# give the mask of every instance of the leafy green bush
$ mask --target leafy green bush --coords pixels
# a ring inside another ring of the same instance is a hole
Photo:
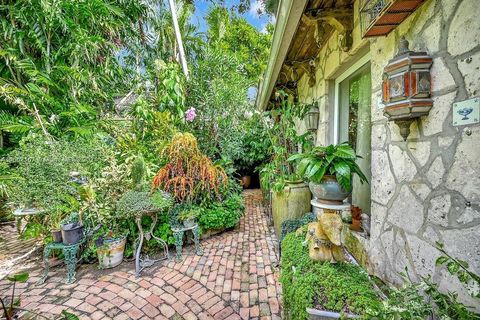
[[[337,312],[349,312],[362,315],[368,310],[379,310],[380,302],[365,271],[356,265],[345,263],[332,264],[327,262],[323,263],[312,261],[308,255],[308,248],[302,245],[305,235],[298,235],[290,232],[282,242],[281,275],[280,280],[283,286],[283,295],[285,318],[299,320],[307,319],[306,307],[314,307]]]
[[[80,177],[93,178],[99,176],[102,168],[105,164],[106,155],[111,152],[100,139],[50,140],[42,136],[32,134],[23,139],[18,148],[14,150],[5,158],[11,169],[11,173],[19,178],[10,181],[8,199],[15,207],[33,207],[45,210],[47,214],[45,221],[41,224],[27,226],[27,235],[36,236],[43,232],[47,233],[52,229],[58,228],[58,224],[67,214],[80,210],[80,204],[76,196],[78,189],[75,183],[72,183],[72,172],[78,172]]]
[[[233,193],[228,196],[221,202],[214,202],[206,204],[205,206],[201,208],[201,213],[199,217],[199,224],[202,230],[230,228],[235,226],[244,212],[244,207],[241,195]]]
[[[253,111],[251,117],[245,117],[242,122],[243,134],[241,142],[241,152],[234,155],[233,161],[236,168],[240,174],[250,174],[254,172],[257,167],[267,161],[271,155],[271,141],[268,135],[268,129],[264,114],[261,114]]]
[[[307,213],[304,217],[297,219],[288,219],[282,222],[281,227],[280,242],[283,241],[283,240],[288,233],[294,232],[301,227],[307,224],[316,220],[316,214],[312,213]]]

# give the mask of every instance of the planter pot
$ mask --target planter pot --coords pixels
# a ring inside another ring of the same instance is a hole
[[[281,231],[281,226],[283,221],[303,217],[306,213],[311,212],[311,194],[307,184],[301,182],[299,183],[287,183],[287,185],[282,192],[272,192],[271,206],[274,229],[278,239],[280,239]]]
[[[347,192],[340,185],[337,181],[336,177],[331,175],[325,175],[320,183],[309,182],[309,188],[313,195],[315,200],[328,204],[342,204],[345,199],[351,194],[351,190]]]
[[[245,176],[242,176],[240,180],[241,180],[240,183],[244,189],[248,189],[251,184],[251,176],[247,176],[249,175]]]
[[[62,234],[61,230],[55,230],[51,232],[53,239],[54,242],[57,243],[63,242],[62,241]]]
[[[352,222],[349,228],[354,231],[361,232],[362,230],[361,224],[361,220],[355,219],[353,217]]]
[[[183,224],[185,228],[190,228],[194,226],[195,224],[195,219],[193,218],[191,219],[183,220]]]
[[[84,236],[83,230],[84,230],[83,226],[78,224],[79,223],[68,223],[70,224],[65,224],[61,226],[61,233],[63,241],[64,244],[67,245],[74,244],[80,241]]]
[[[348,314],[329,311],[321,310],[310,308],[306,308],[306,310],[309,315],[309,319],[312,320],[322,320],[339,319],[343,319],[348,318],[352,319],[356,318],[360,318],[360,316],[352,314]]]
[[[102,269],[112,268],[118,266],[123,260],[124,253],[126,242],[126,237],[120,237],[122,238],[108,239],[103,239],[103,243],[97,248],[97,255],[99,262],[99,267]]]

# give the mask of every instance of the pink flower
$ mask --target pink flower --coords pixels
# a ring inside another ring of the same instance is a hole
[[[186,121],[191,122],[193,122],[196,116],[196,109],[193,107],[192,107],[186,111],[185,116]]]

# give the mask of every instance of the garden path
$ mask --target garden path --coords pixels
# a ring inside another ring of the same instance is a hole
[[[239,224],[234,230],[215,236],[201,242],[205,253],[201,257],[194,254],[192,246],[184,249],[184,259],[180,264],[172,260],[160,266],[145,270],[139,278],[135,278],[133,262],[123,264],[112,270],[98,270],[92,266],[82,266],[77,271],[77,282],[70,285],[62,283],[66,271],[62,268],[54,268],[44,285],[36,285],[42,270],[38,267],[30,272],[31,276],[27,283],[18,285],[22,307],[28,310],[36,310],[44,314],[59,314],[66,309],[84,319],[201,319],[281,319],[281,288],[278,281],[277,258],[275,246],[276,239],[268,225],[259,190],[246,190],[244,194],[246,211]],[[3,280],[0,284],[0,292],[5,295],[10,285]]]

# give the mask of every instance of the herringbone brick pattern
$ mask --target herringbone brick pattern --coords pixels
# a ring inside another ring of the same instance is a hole
[[[145,271],[139,279],[134,276],[133,263],[125,263],[112,270],[98,270],[92,266],[82,266],[77,272],[77,282],[69,285],[63,283],[65,271],[62,267],[54,269],[44,285],[34,285],[41,273],[41,267],[30,272],[31,276],[27,284],[18,284],[18,291],[21,295],[21,304],[23,308],[38,311],[43,314],[59,314],[66,309],[78,315],[83,319],[207,319],[281,319],[281,292],[276,267],[278,263],[275,247],[276,240],[267,224],[266,217],[261,202],[261,193],[257,190],[244,192],[246,211],[239,224],[234,230],[213,237],[201,242],[205,252],[204,256],[196,256],[190,246],[184,250],[184,260],[179,264],[173,260]],[[0,284],[0,291],[4,297],[10,286],[4,280]]]

